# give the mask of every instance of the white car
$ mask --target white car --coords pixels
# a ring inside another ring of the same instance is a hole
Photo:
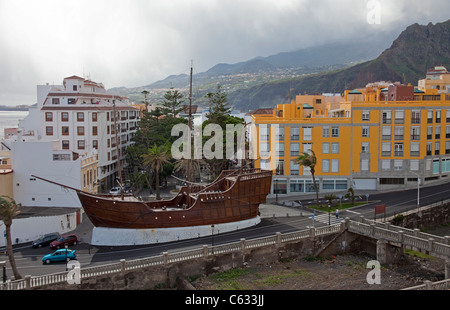
[[[119,187],[114,187],[110,189],[109,194],[115,195],[119,195],[121,192],[121,188]]]

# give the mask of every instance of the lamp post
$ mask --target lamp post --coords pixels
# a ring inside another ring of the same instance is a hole
[[[329,227],[331,224],[331,205],[329,202],[328,206],[329,210]]]
[[[212,238],[212,247],[211,251],[212,249],[212,254],[214,254],[213,250],[214,244],[214,224],[211,224]]]
[[[419,211],[420,203],[420,176],[416,173],[411,171],[411,173],[412,173],[417,176],[417,208]]]
[[[68,271],[67,261],[67,257],[68,245],[66,242],[64,248],[65,246],[65,257],[66,267],[66,271]]]

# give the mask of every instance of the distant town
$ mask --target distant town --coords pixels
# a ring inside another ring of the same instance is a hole
[[[26,111],[28,110],[30,106],[28,105],[22,105],[12,106],[0,105],[0,111]]]

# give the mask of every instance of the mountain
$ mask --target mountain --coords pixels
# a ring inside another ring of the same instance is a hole
[[[250,110],[262,107],[272,107],[280,103],[287,102],[290,94],[334,92],[339,93],[345,90],[360,87],[364,87],[367,83],[379,81],[399,81],[403,83],[410,83],[415,86],[418,80],[424,78],[427,70],[436,65],[442,65],[450,69],[450,20],[445,22],[425,25],[414,24],[406,28],[390,46],[375,59],[340,70],[328,73],[310,75],[303,77],[273,81],[251,87],[251,88],[238,90],[228,95],[228,100],[236,109],[245,110]]]

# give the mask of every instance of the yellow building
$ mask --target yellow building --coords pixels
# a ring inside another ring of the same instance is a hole
[[[418,180],[427,182],[444,179],[450,174],[450,95],[442,92],[438,93],[437,88],[421,89],[408,85],[387,82],[369,83],[365,88],[345,91],[342,96],[299,95],[289,104],[278,104],[271,114],[257,114],[252,116],[252,129],[253,149],[256,167],[274,170],[273,193],[291,195],[310,192],[314,192],[311,175],[307,168],[299,166],[294,161],[301,153],[312,149],[317,157],[315,173],[320,192],[335,191],[345,191],[350,187],[362,190],[381,190],[417,184]]]
[[[10,151],[0,151],[0,196],[4,195],[13,198],[13,171],[11,165]]]

